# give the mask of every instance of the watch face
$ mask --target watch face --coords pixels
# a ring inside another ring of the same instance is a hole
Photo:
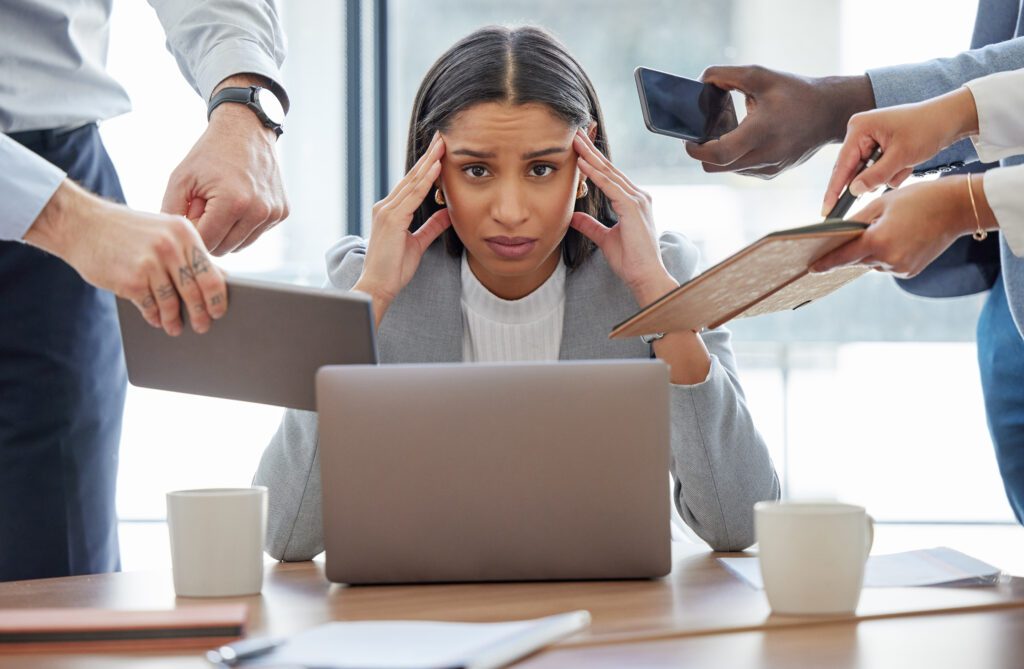
[[[283,124],[285,113],[280,103],[275,95],[269,90],[265,88],[260,88],[257,93],[257,101],[268,118],[273,122],[277,124]]]

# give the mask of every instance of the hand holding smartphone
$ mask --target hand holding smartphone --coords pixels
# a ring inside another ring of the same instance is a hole
[[[700,143],[719,138],[737,127],[737,118],[730,93],[716,86],[639,66],[634,72],[645,124],[651,132]]]

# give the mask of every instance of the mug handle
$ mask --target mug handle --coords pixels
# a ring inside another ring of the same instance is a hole
[[[870,553],[874,539],[874,528],[875,522],[873,518],[870,514],[865,514],[866,524],[868,539],[865,554],[865,561]]]

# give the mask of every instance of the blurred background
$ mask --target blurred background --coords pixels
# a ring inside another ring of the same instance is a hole
[[[976,4],[963,0],[645,0],[563,0],[557,4],[539,0],[278,0],[289,45],[283,78],[293,104],[279,147],[292,216],[245,252],[223,259],[222,266],[236,274],[317,286],[325,280],[323,253],[339,236],[368,229],[370,208],[401,176],[411,103],[420,79],[437,56],[459,38],[484,24],[538,24],[551,30],[565,42],[594,81],[603,107],[614,161],[634,182],[652,193],[658,228],[683,232],[698,245],[708,266],[770,231],[816,222],[836,146],[772,181],[704,173],[677,140],[649,133],[643,124],[632,73],[638,64],[694,78],[709,64],[756,64],[807,75],[859,74],[872,67],[953,55],[968,48]],[[973,340],[983,296],[929,301],[902,293],[890,278],[873,274],[801,311],[733,323],[734,341],[749,405],[771,450],[787,498],[835,498],[865,505],[878,521],[901,529],[899,536],[919,548],[955,535],[978,541],[1022,541],[1003,492],[985,422]],[[276,408],[129,388],[122,446],[118,498],[125,569],[167,567],[164,493],[172,489],[248,485],[282,412]],[[205,105],[180,77],[153,11],[138,0],[116,0],[108,65],[133,98],[134,112],[101,126],[131,207],[158,210],[168,176],[205,127]],[[905,30],[921,21],[926,11],[928,30]]]

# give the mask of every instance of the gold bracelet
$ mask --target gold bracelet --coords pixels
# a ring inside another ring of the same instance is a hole
[[[977,241],[983,241],[988,237],[988,232],[981,225],[977,210],[976,203],[973,191],[973,180],[972,182],[973,173],[968,173],[968,188],[971,205],[977,227],[976,231],[971,236]]]

